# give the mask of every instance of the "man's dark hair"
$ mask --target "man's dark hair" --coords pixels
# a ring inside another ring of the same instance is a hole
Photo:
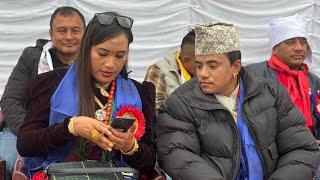
[[[63,6],[58,8],[53,12],[52,16],[51,14],[50,25],[50,29],[54,28],[53,27],[53,22],[54,18],[58,15],[61,15],[65,17],[71,16],[75,13],[79,15],[83,23],[85,29],[86,26],[85,19],[81,12],[77,9],[73,7],[67,6]]]
[[[195,43],[195,30],[193,29],[191,29],[187,35],[186,34],[182,41],[181,45],[181,49],[182,49],[184,45],[189,44],[194,45]]]
[[[237,60],[241,60],[241,52],[242,51],[239,50],[235,51],[227,52],[226,55],[227,56],[229,60],[231,65]]]

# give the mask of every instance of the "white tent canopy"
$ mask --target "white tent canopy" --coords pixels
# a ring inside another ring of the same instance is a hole
[[[34,46],[36,39],[43,38],[50,38],[48,33],[50,17],[53,12],[57,7],[66,5],[78,8],[84,15],[87,21],[92,18],[95,12],[116,11],[131,17],[135,20],[133,28],[134,42],[130,47],[129,68],[132,70],[131,77],[140,81],[143,80],[147,67],[157,60],[164,56],[168,51],[172,51],[178,48],[184,35],[196,24],[214,21],[220,21],[234,24],[236,26],[240,39],[243,63],[246,64],[266,60],[270,55],[270,51],[267,38],[266,29],[270,21],[275,18],[298,14],[302,15],[308,20],[311,39],[311,46],[313,50],[313,59],[312,70],[320,74],[320,0],[133,0],[129,1],[125,0],[97,0],[93,1],[85,0],[53,0],[49,1],[37,0],[18,1],[5,0],[1,0],[0,5],[0,96],[1,96],[8,78],[12,70],[23,50],[27,46]]]

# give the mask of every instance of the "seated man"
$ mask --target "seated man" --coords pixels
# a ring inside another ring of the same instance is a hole
[[[310,94],[317,94],[320,89],[320,79],[309,71],[307,65],[303,62],[311,62],[312,53],[307,40],[308,35],[307,28],[307,23],[304,18],[298,15],[276,19],[271,22],[268,29],[268,34],[270,43],[272,50],[271,58],[267,61],[249,65],[246,68],[250,71],[259,76],[276,80],[280,82],[286,89],[288,91],[293,102],[301,111],[306,119],[306,125],[318,140],[319,138],[319,131],[317,123],[316,115],[320,113],[316,111],[316,106],[317,104],[315,100],[311,100]]]
[[[311,62],[312,53],[308,41],[308,33],[307,28],[308,28],[306,20],[302,17],[297,15],[276,19],[271,22],[268,29],[268,34],[270,43],[272,50],[271,58],[267,61],[249,65],[246,68],[250,71],[259,76],[276,80],[280,82],[286,89],[288,91],[293,102],[301,111],[306,119],[306,125],[316,138],[318,143],[320,143],[319,127],[320,113],[317,109],[316,106],[320,104],[320,94],[318,93],[320,89],[320,79],[309,71],[307,65],[303,62]],[[318,175],[317,179],[320,179],[320,169]]]
[[[72,63],[79,47],[85,27],[85,21],[83,15],[76,9],[72,7],[60,7],[54,11],[51,17],[49,35],[50,33],[51,40],[38,39],[35,47],[28,47],[24,50],[7,83],[1,101],[1,110],[4,115],[5,126],[0,135],[0,156],[3,156],[7,163],[7,177],[10,178],[12,169],[18,153],[16,149],[16,138],[19,128],[22,124],[26,113],[25,101],[25,91],[27,83],[38,74],[46,72],[60,67],[67,66]]]
[[[162,59],[158,61],[154,64],[150,66],[145,77],[145,81],[150,82],[156,87],[156,108],[158,108],[165,99],[178,87],[183,83],[188,80],[195,75],[195,66],[194,61],[195,63],[194,45],[195,33],[192,29],[183,39],[181,45],[180,51],[175,52],[167,55]]]
[[[196,35],[195,46],[197,77],[185,83],[169,96],[159,109],[156,125],[157,149],[160,166],[174,179],[246,179],[251,180],[274,179],[288,179],[292,180],[311,179],[320,162],[320,155],[317,142],[305,125],[305,118],[293,104],[286,90],[279,84],[272,80],[260,79],[253,76],[241,67],[241,55],[238,38],[234,27],[230,24],[216,23],[207,25],[197,25],[195,29]]]

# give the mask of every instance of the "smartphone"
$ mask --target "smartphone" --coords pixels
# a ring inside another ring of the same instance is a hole
[[[111,125],[112,127],[121,132],[125,132],[129,130],[128,129],[132,126],[135,121],[135,119],[130,117],[117,117],[112,121]]]

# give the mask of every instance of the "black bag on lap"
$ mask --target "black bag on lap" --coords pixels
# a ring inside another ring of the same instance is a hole
[[[74,162],[56,163],[49,165],[45,170],[44,168],[44,173],[48,176],[49,180],[53,179],[58,180],[81,180],[86,179],[97,180],[101,179],[106,180],[112,180],[137,179],[140,173],[135,169],[128,167],[116,167],[110,162],[83,161],[79,162]]]

